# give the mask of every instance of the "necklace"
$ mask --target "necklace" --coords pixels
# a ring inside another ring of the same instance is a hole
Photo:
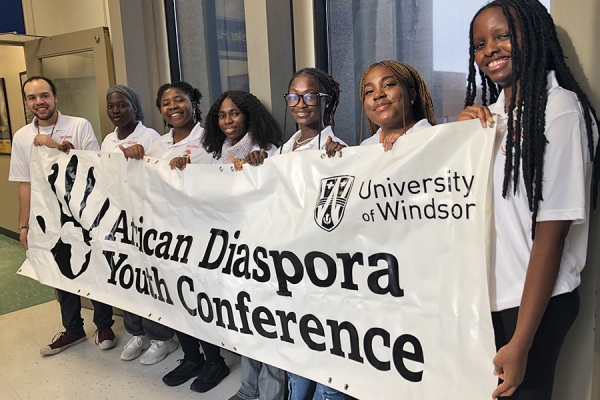
[[[314,139],[315,136],[309,138],[302,141],[299,141],[299,139],[301,135],[300,135],[295,139],[296,147],[299,147],[307,143],[313,139]]]
[[[52,137],[55,130],[56,124],[56,123],[52,126],[52,130],[51,133],[47,136]],[[36,124],[37,129],[37,133],[40,134],[40,130],[39,125]]]
[[[48,135],[51,139],[53,135],[56,127],[56,125],[58,121],[58,116],[57,119],[55,123],[53,124],[51,133]],[[40,130],[38,121],[36,120],[35,124],[37,129],[37,133],[38,135],[40,134]]]

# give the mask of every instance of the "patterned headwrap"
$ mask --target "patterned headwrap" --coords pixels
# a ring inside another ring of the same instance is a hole
[[[117,92],[123,94],[131,103],[135,111],[135,120],[143,123],[144,119],[144,116],[139,95],[132,89],[124,85],[116,84],[109,88],[106,95],[107,99],[111,93]]]

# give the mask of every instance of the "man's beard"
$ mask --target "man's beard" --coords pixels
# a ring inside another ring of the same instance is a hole
[[[40,117],[40,115],[34,110],[32,110],[32,112],[35,116],[37,118],[40,120],[48,120],[52,118],[56,111],[56,108],[52,109],[49,108],[48,111],[49,109],[48,115],[44,117]]]

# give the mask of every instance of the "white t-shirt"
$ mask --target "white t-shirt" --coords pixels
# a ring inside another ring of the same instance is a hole
[[[217,159],[217,158],[212,157],[211,159],[211,163],[214,164],[231,164],[230,160],[223,157]],[[268,157],[272,157],[273,155],[277,154],[278,150],[278,147],[272,144],[270,149],[264,151],[267,153]],[[250,149],[247,154],[249,154],[252,152],[261,150],[261,148],[258,144],[254,144]],[[225,139],[228,140],[230,139]]]
[[[55,127],[39,127],[39,133],[50,135],[53,140],[60,144],[69,141],[77,150],[89,150],[96,151],[100,150],[97,140],[90,122],[83,118],[62,115],[57,109],[58,117]],[[33,146],[33,141],[38,132],[37,117],[32,122],[18,130],[14,136],[13,140],[10,164],[9,181],[30,182],[30,169],[31,153]]]
[[[573,221],[566,239],[559,272],[552,296],[570,292],[580,284],[580,273],[586,262],[589,222],[589,200],[592,165],[590,158],[582,108],[575,94],[560,87],[553,71],[549,71],[547,84],[548,96],[546,115],[545,135],[548,141],[544,156],[543,199],[539,204],[538,221]],[[508,115],[504,112],[505,104],[504,92],[501,92],[497,102],[488,108],[498,119],[497,135],[502,135],[501,144],[496,152],[493,169],[493,195],[496,235],[495,246],[492,250],[492,272],[490,287],[490,298],[492,311],[499,311],[520,306],[532,245],[532,214],[529,210],[523,176],[519,179],[517,194],[513,194],[513,183],[511,179],[506,199],[502,197]],[[597,127],[594,125],[594,134],[597,139]]]
[[[138,122],[133,132],[123,140],[119,140],[118,135],[118,128],[113,132],[107,135],[104,139],[101,146],[101,151],[108,152],[121,152],[119,146],[127,148],[135,144],[139,144],[143,146],[145,153],[149,150],[150,145],[160,136],[156,131],[143,125],[142,122]]]
[[[151,144],[149,149],[146,154],[152,157],[170,160],[176,157],[189,156],[191,163],[202,163],[206,164],[211,163],[212,155],[206,152],[200,143],[204,134],[204,129],[197,123],[188,136],[179,142],[173,144],[173,128],[168,133],[157,139]]]
[[[366,145],[381,144],[383,139],[381,127],[375,134],[368,138],[362,141],[360,145]],[[412,126],[409,130],[403,134],[406,135],[425,129],[431,127],[431,125],[427,119],[422,119]]]
[[[320,135],[321,139],[319,144],[319,135],[317,135],[310,141],[298,147],[295,151],[314,150],[325,149],[327,138],[331,137],[333,141],[336,141],[341,144],[347,146],[340,138],[336,138],[331,126],[327,126],[322,130]],[[294,145],[295,141],[300,135],[302,131],[299,130],[283,145],[281,150],[281,154],[291,153],[294,149]],[[274,154],[280,154],[279,151]]]

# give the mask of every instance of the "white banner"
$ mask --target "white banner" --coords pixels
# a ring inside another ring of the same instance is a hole
[[[496,385],[492,362],[495,353],[487,286],[488,244],[491,212],[488,181],[495,130],[481,128],[478,121],[442,125],[401,138],[389,153],[377,145],[343,149],[343,156],[328,158],[317,150],[272,157],[261,167],[247,167],[235,173],[230,165],[190,165],[183,171],[169,169],[168,160],[126,161],[121,154],[74,151],[67,155],[45,148],[34,148],[28,262],[21,272],[43,283],[128,310],[244,355],[323,383],[361,399],[488,399]]]

